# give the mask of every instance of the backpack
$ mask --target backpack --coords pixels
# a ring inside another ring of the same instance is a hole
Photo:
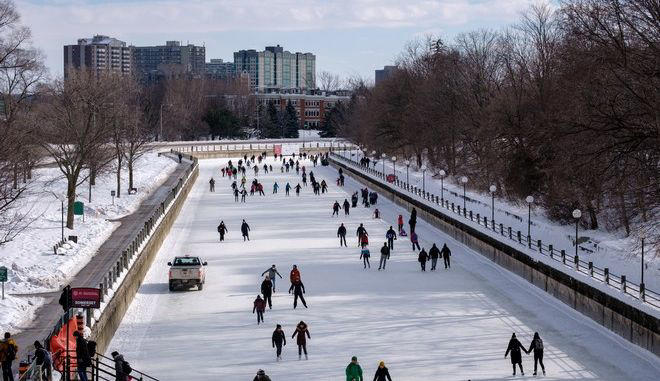
[[[538,338],[536,342],[535,349],[540,350],[544,350],[543,343],[542,339]]]
[[[122,361],[122,371],[124,374],[125,375],[129,375],[132,371],[133,370],[131,366],[126,360]]]
[[[16,358],[16,346],[8,342],[7,343],[6,361],[14,361]]]

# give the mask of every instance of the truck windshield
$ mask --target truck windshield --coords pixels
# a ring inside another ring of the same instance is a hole
[[[200,262],[198,258],[190,257],[177,257],[172,265],[177,266],[199,266]]]

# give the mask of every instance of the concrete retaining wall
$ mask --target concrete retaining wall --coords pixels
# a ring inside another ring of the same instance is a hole
[[[109,344],[121,322],[126,311],[130,305],[163,242],[167,236],[199,174],[199,168],[197,165],[184,185],[168,211],[163,217],[160,224],[156,227],[139,255],[127,273],[123,281],[116,291],[94,326],[92,328],[92,339],[97,342],[99,353],[105,353]]]
[[[248,157],[260,155],[265,149],[246,149],[244,150],[235,150],[201,151],[195,151],[191,154],[199,159],[229,158],[240,158],[247,155]],[[309,148],[300,148],[299,153],[306,153],[309,155],[314,155],[329,152],[330,147],[311,147]],[[272,156],[272,148],[271,150],[267,150],[269,155]]]
[[[660,357],[660,324],[658,319],[575,278],[548,265],[533,259],[526,254],[434,209],[427,205],[395,189],[373,181],[366,175],[331,158],[330,162],[334,167],[343,169],[345,174],[350,175],[359,182],[378,192],[393,202],[409,211],[416,207],[418,216],[466,246],[488,258],[502,267],[521,277],[615,333]]]

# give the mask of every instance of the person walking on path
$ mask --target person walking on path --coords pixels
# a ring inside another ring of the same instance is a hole
[[[215,190],[215,181],[212,176],[209,182],[210,188],[210,192],[214,192]]]
[[[412,248],[413,252],[415,249],[416,246],[418,251],[419,250],[420,250],[419,242],[418,241],[418,237],[416,232],[412,232],[410,236],[410,239],[412,244]]]
[[[546,376],[545,368],[543,362],[543,355],[544,347],[543,342],[538,333],[539,332],[535,332],[532,342],[530,344],[529,348],[526,352],[528,355],[533,349],[534,365],[534,371],[533,375],[536,376],[537,374],[537,365],[540,364],[542,371],[543,375]]]
[[[301,302],[305,308],[309,308],[308,307],[304,298],[303,294],[305,294],[305,289],[304,285],[300,279],[298,279],[293,282],[292,283],[289,290],[290,295],[293,291],[294,297],[294,302],[293,307],[295,310],[297,306],[298,299],[299,297]]]
[[[429,251],[429,255],[431,259],[431,271],[432,271],[436,270],[436,266],[438,259],[440,255],[440,251],[437,247],[435,243],[434,243]]]
[[[417,221],[417,213],[416,208],[413,208],[409,221],[411,235],[415,230],[415,228]]]
[[[338,227],[337,235],[340,239],[340,247],[341,247],[343,243],[343,246],[347,247],[346,238],[347,231],[346,228],[342,222],[339,228]]]
[[[78,331],[74,331],[73,335],[76,339],[76,357],[77,373],[80,381],[88,381],[87,373],[87,369],[91,364],[91,358],[88,352],[88,344],[87,340],[83,337],[82,333]]]
[[[224,240],[225,233],[229,232],[228,231],[223,221],[221,221],[217,228],[220,238],[220,242],[223,242]]]
[[[265,311],[266,303],[261,297],[260,295],[257,295],[257,297],[254,301],[253,306],[253,314],[254,314],[256,310],[258,326],[261,322],[265,321],[264,320],[263,315]]]
[[[385,365],[384,361],[380,361],[378,368],[374,376],[374,380],[372,381],[392,381],[392,380],[387,367]]]
[[[389,250],[393,250],[393,243],[397,238],[396,232],[393,229],[391,225],[389,229],[386,233],[387,242],[386,242],[389,249]]]
[[[363,381],[363,372],[361,367],[358,363],[356,356],[353,356],[345,371],[346,377],[346,381]]]
[[[268,304],[269,309],[272,309],[272,296],[273,284],[270,279],[270,278],[267,274],[264,280],[261,285],[261,293],[263,294],[264,304]]]
[[[513,333],[506,350],[504,358],[506,358],[510,351],[511,354],[511,362],[513,369],[513,376],[517,375],[516,374],[516,363],[520,369],[521,375],[525,375],[524,374],[522,363],[522,356],[521,351],[525,351],[524,347],[521,344],[516,337],[515,333]]]
[[[18,351],[18,347],[16,343],[9,332],[4,332],[4,339],[0,343],[0,362],[2,369],[3,381],[14,381],[12,366],[13,361],[16,359]]]
[[[309,332],[307,324],[303,321],[300,321],[297,326],[291,338],[297,337],[296,342],[298,347],[299,359],[300,361],[303,350],[307,361],[308,357],[306,346],[306,342],[307,338],[311,339],[311,336]]]
[[[265,371],[261,369],[259,369],[257,373],[257,374],[253,380],[254,381],[271,381],[270,377],[266,375]]]
[[[249,235],[250,228],[246,221],[243,219],[241,226],[241,230],[244,241],[248,241],[250,240]]]
[[[273,348],[276,348],[276,361],[280,361],[281,359],[282,347],[286,345],[286,337],[281,325],[277,324],[275,329],[272,335],[272,344]]]
[[[47,355],[46,356],[46,351],[38,340],[34,342],[35,351],[34,354],[34,359],[32,371],[32,376],[31,380],[36,381],[43,381],[43,373]]]
[[[278,192],[279,186],[277,182],[275,182],[273,186],[273,194],[277,194]]]
[[[128,381],[127,378],[128,374],[126,373],[125,364],[129,364],[125,360],[123,355],[116,351],[112,351],[111,355],[114,361],[115,377],[115,381]]]
[[[399,234],[403,228],[404,224],[403,216],[399,214],[397,222],[398,224],[398,228]]]
[[[365,235],[369,235],[368,234],[362,223],[361,223],[357,229],[356,231],[356,235],[358,239],[358,246],[360,246],[361,245],[363,241],[362,237]]]
[[[368,266],[370,268],[369,258],[370,256],[370,252],[368,248],[365,244],[361,250],[360,259],[364,260],[363,261],[364,267],[365,270]]]
[[[338,215],[337,216],[339,217],[340,204],[336,201],[335,202],[333,205],[333,212],[332,216]]]
[[[278,271],[277,272],[276,266],[274,263],[272,266],[261,274],[261,276],[263,276],[267,273],[268,273],[268,277],[272,283],[272,291],[276,293],[276,276],[279,276],[281,280],[283,278],[282,277]]]
[[[422,249],[419,254],[418,257],[418,261],[420,262],[421,268],[422,271],[426,271],[426,263],[428,260],[428,256],[427,252],[423,249]]]
[[[390,256],[391,251],[390,250],[386,241],[380,251],[381,253],[380,261],[378,270],[385,269],[386,263]]]
[[[442,248],[441,252],[444,262],[445,269],[447,269],[451,267],[450,264],[450,260],[451,252],[449,248],[448,248],[446,244],[443,244],[443,248]]]
[[[350,204],[346,198],[343,204],[343,208],[345,213],[345,215],[350,215]]]

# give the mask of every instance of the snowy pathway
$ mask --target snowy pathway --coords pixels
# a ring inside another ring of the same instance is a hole
[[[355,208],[349,217],[331,218],[333,200],[344,201],[359,185],[349,178],[344,189],[334,187],[335,170],[327,167],[312,168],[318,180],[325,179],[331,187],[328,195],[314,196],[309,186],[298,196],[284,197],[285,182],[298,183],[295,172],[282,175],[277,164],[276,173],[260,177],[268,196],[249,196],[247,204],[234,204],[227,179],[219,179],[218,169],[225,160],[201,161],[199,178],[108,350],[120,350],[134,367],[165,380],[199,379],[204,380],[249,380],[261,367],[275,380],[340,380],[352,354],[357,356],[365,372],[365,379],[372,379],[378,361],[385,360],[394,380],[494,380],[511,378],[511,365],[503,357],[510,334],[515,331],[525,346],[537,330],[545,341],[545,362],[549,380],[656,380],[660,374],[660,362],[656,357],[616,336],[523,280],[455,242],[421,220],[418,226],[422,246],[429,250],[431,241],[447,242],[452,250],[452,270],[422,273],[407,240],[399,239],[385,273],[377,271],[379,254],[385,232],[402,210],[380,196],[377,207],[383,212],[383,220],[371,219],[373,209]],[[167,261],[177,254],[202,255],[209,263],[205,290],[171,293],[167,289]],[[251,303],[259,292],[262,272],[275,263],[285,279],[278,280],[273,309],[265,313],[266,325],[257,326]],[[289,270],[294,263],[300,267],[309,309],[292,309],[292,297],[287,294]],[[363,271],[354,231],[362,221],[370,234],[373,268]],[[308,345],[310,360],[298,362],[295,341],[289,338],[300,319],[308,323],[311,335]],[[276,363],[270,338],[276,323],[282,324],[287,337],[283,363]],[[349,248],[339,248],[335,233],[340,222],[347,224]],[[220,245],[215,228],[222,217],[229,228],[229,240]],[[239,227],[242,217],[250,224],[252,242],[242,243]],[[527,355],[523,359],[527,377],[532,379],[533,358]],[[208,180],[212,175],[218,180],[215,193],[208,193]],[[280,194],[271,196],[273,180],[281,184]]]

